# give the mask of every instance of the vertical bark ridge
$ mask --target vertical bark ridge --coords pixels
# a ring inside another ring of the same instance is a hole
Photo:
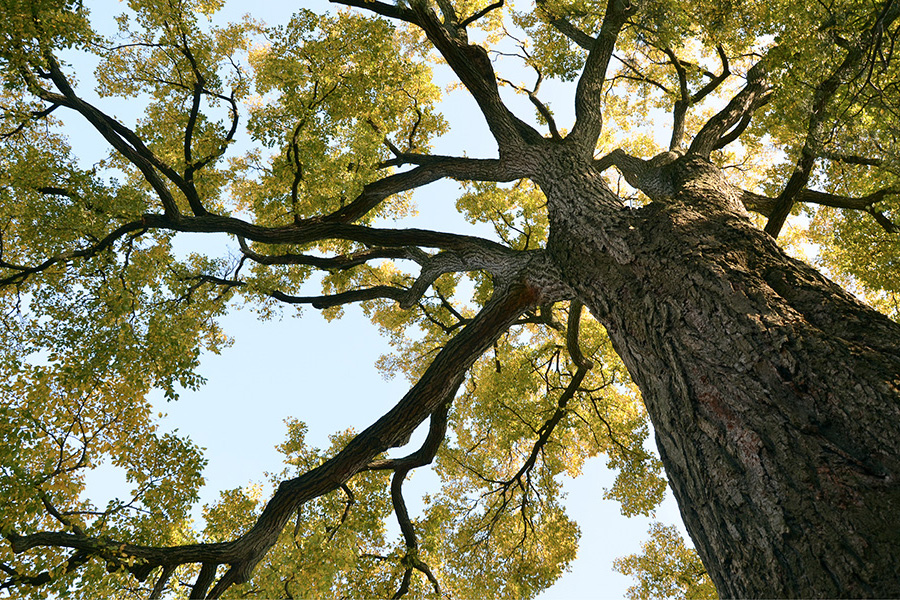
[[[672,175],[679,191],[671,201],[657,202],[611,223],[603,214],[573,209],[550,220],[556,228],[550,251],[585,304],[602,321],[643,394],[657,433],[659,450],[687,527],[721,595],[728,597],[895,597],[900,595],[900,568],[895,560],[900,528],[894,516],[900,507],[900,326],[864,305],[806,265],[787,256],[736,210],[734,193],[707,170],[685,169]],[[618,260],[598,242],[598,230],[613,238],[617,228],[630,259]],[[558,198],[550,206],[566,205]]]

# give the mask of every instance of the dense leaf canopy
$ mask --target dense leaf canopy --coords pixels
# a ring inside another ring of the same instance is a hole
[[[560,474],[576,475],[591,456],[604,455],[619,475],[607,493],[627,515],[651,515],[666,490],[661,463],[648,448],[649,425],[639,394],[604,331],[563,284],[546,284],[538,301],[523,298],[518,273],[543,266],[552,210],[522,148],[564,143],[589,156],[608,187],[633,208],[658,199],[652,169],[687,152],[703,156],[721,168],[754,219],[782,244],[894,319],[900,315],[898,161],[900,106],[895,49],[900,2],[693,1],[547,0],[512,4],[457,0],[338,0],[326,13],[300,8],[288,23],[221,22],[219,0],[128,0],[114,26],[97,19],[89,1],[4,0],[0,14],[0,472],[2,588],[13,595],[103,597],[178,595],[324,597],[454,596],[526,598],[552,585],[576,554],[578,525],[565,514]],[[327,450],[308,446],[302,421],[288,421],[284,470],[263,483],[222,492],[199,526],[190,522],[206,464],[201,449],[180,433],[161,433],[150,398],[155,389],[171,399],[200,385],[199,356],[228,346],[217,319],[236,306],[250,305],[265,318],[309,305],[334,319],[356,301],[394,346],[378,366],[416,384],[391,413],[360,434],[337,432]],[[640,575],[633,597],[714,594],[698,560],[672,530],[659,526],[644,555],[621,559],[619,569]],[[456,208],[482,237],[395,226],[415,222],[417,189],[442,178],[461,182]],[[495,159],[440,155],[442,134],[485,122],[498,147]],[[85,474],[104,462],[122,470],[130,486],[118,500],[97,507],[85,487]],[[410,520],[401,489],[410,470],[430,464],[443,482],[426,500],[421,518]],[[481,112],[458,124],[441,115],[446,93],[471,95]],[[428,418],[431,430],[422,448],[398,460],[383,454]],[[223,233],[198,252],[181,242],[185,233]],[[85,124],[104,139],[102,154],[71,129]],[[398,518],[403,537],[389,540],[384,525]]]

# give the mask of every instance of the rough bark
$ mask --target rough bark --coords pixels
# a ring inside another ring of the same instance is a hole
[[[900,326],[861,303],[806,265],[787,256],[736,207],[736,194],[714,167],[699,158],[677,160],[670,173],[675,196],[636,211],[613,210],[611,202],[584,200],[598,194],[596,183],[546,184],[553,229],[549,248],[564,276],[606,329],[641,390],[656,431],[658,447],[687,528],[722,597],[900,597],[900,522],[894,516],[900,508]]]

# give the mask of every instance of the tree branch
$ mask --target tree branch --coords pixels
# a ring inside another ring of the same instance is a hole
[[[582,156],[593,156],[594,149],[602,128],[601,94],[609,64],[619,33],[629,17],[636,13],[636,6],[629,0],[608,0],[605,16],[598,36],[591,46],[583,71],[577,85],[575,95],[575,111],[576,121],[568,137]]]
[[[459,28],[464,29],[470,24],[476,21],[495,9],[503,7],[504,3],[504,0],[497,0],[497,1],[470,16],[462,21],[458,26]]]
[[[153,588],[149,597],[150,600],[156,600],[162,597],[162,594],[168,582],[175,570],[175,566],[168,566],[163,568],[161,574]]]
[[[566,18],[552,14],[546,6],[546,0],[536,0],[537,7],[547,16],[549,24],[570,40],[585,50],[589,51],[594,47],[595,39],[574,25]]]
[[[709,83],[696,92],[691,97],[691,103],[695,104],[703,100],[709,94],[713,91],[731,75],[730,71],[729,62],[724,50],[721,45],[717,45],[716,49],[720,59],[722,67],[721,73],[717,75],[711,75],[711,79]]]
[[[309,304],[318,309],[324,309],[346,304],[382,298],[389,298],[401,303],[409,296],[409,290],[385,285],[380,285],[367,288],[348,291],[331,295],[298,297],[286,294],[277,290],[272,291],[269,295],[280,301],[292,304]]]
[[[133,132],[92,105],[82,100],[76,94],[54,58],[49,53],[46,57],[50,66],[50,78],[62,94],[53,93],[33,84],[32,89],[43,100],[73,109],[87,119],[96,130],[125,158],[139,170],[161,200],[167,216],[173,220],[181,217],[176,202],[169,189],[156,172],[157,168],[178,185],[182,178],[153,154]]]
[[[30,267],[11,264],[4,261],[0,252],[0,267],[16,272],[0,279],[0,287],[25,281],[29,276],[46,270],[56,264],[80,258],[90,258],[111,247],[115,241],[130,233],[144,231],[148,228],[143,220],[139,220],[122,225],[95,244],[81,250],[65,252],[49,258],[38,264]]]
[[[754,113],[753,111],[749,111],[743,115],[743,116],[737,125],[730,131],[721,137],[715,144],[713,150],[719,150],[737,140],[744,132],[751,122]]]
[[[208,587],[217,565],[232,565],[206,596],[212,598],[220,597],[231,585],[247,581],[255,566],[275,543],[279,533],[300,505],[339,487],[372,462],[373,458],[398,441],[407,438],[423,420],[452,399],[470,366],[526,310],[542,301],[542,289],[531,281],[546,281],[546,268],[538,273],[522,272],[520,280],[492,298],[472,321],[442,349],[420,379],[395,407],[348,443],[344,449],[328,461],[296,478],[282,482],[253,527],[238,539],[228,543],[195,544],[165,548],[141,546],[82,535],[52,532],[41,532],[22,536],[13,531],[4,532],[14,552],[19,553],[40,547],[66,547],[78,550],[88,555],[118,562],[127,557],[134,559],[132,567],[126,567],[137,576],[146,577],[154,568],[201,562],[201,573],[194,585],[191,595],[198,595]]]
[[[406,566],[401,586],[392,598],[396,599],[400,598],[408,592],[411,579],[412,570],[416,569],[424,573],[432,584],[438,597],[442,596],[440,585],[428,566],[418,556],[418,546],[415,534],[402,493],[402,484],[410,469],[402,468],[394,472],[391,485],[391,497],[394,510],[405,541],[406,553],[400,563]]]
[[[749,117],[756,110],[767,102],[772,92],[766,77],[765,65],[760,61],[747,72],[747,85],[735,95],[726,107],[708,120],[695,137],[688,150],[688,154],[694,154],[708,160],[712,151],[718,147],[724,146],[722,139],[730,135],[729,130],[746,119],[749,124]]]
[[[410,153],[399,153],[393,165],[415,164],[420,166],[409,171],[394,174],[366,185],[356,199],[331,214],[313,219],[327,222],[344,223],[353,222],[366,214],[387,198],[395,194],[417,188],[444,178],[451,178],[459,180],[503,182],[513,181],[527,175],[514,166],[512,162],[493,159],[474,159],[445,156],[435,156]]]
[[[244,239],[270,244],[304,244],[331,239],[342,239],[380,247],[378,253],[393,254],[390,248],[402,248],[407,257],[424,263],[422,283],[414,287],[416,294],[421,287],[422,294],[434,279],[442,273],[463,270],[486,270],[507,281],[509,276],[529,260],[529,254],[512,250],[500,244],[476,237],[416,229],[381,229],[337,223],[310,222],[279,227],[264,227],[231,217],[209,215],[171,220],[164,215],[146,214],[140,220],[122,225],[99,242],[85,249],[62,253],[33,266],[21,266],[5,262],[0,252],[0,266],[15,272],[0,279],[0,286],[22,282],[32,274],[43,271],[55,264],[79,258],[91,257],[110,247],[116,240],[131,232],[153,229],[198,233],[229,233],[238,237],[243,248],[249,250]],[[271,260],[283,260],[282,264],[309,264],[323,268],[349,268],[350,264],[363,258],[365,254],[355,257],[316,258],[299,255],[284,255]],[[423,252],[411,249],[416,246],[439,248],[448,251],[431,257]],[[263,255],[251,252],[252,256],[265,263],[267,259]],[[303,301],[313,302],[308,298]]]
[[[677,57],[671,48],[665,48],[663,51],[668,57],[671,64],[675,70],[679,83],[679,97],[674,101],[673,112],[673,124],[672,135],[670,141],[669,150],[674,150],[680,146],[685,130],[685,119],[689,105],[691,104],[691,97],[688,88],[686,70]]]
[[[388,18],[404,21],[412,24],[419,25],[417,16],[413,11],[402,4],[390,4],[376,0],[341,0],[337,3],[363,9]]]
[[[203,562],[200,571],[194,584],[191,589],[189,599],[201,599],[206,597],[206,592],[215,579],[218,564],[211,562]]]
[[[900,14],[900,3],[895,0],[888,0],[882,8],[872,28],[866,31],[858,42],[850,47],[843,61],[815,88],[807,126],[807,133],[792,175],[778,197],[774,208],[765,227],[765,231],[774,238],[778,236],[800,192],[806,187],[822,142],[822,130],[827,114],[827,106],[841,85],[845,81],[852,71],[860,67],[872,48],[880,42],[885,30]]]
[[[679,153],[670,151],[662,153],[648,160],[627,154],[624,150],[618,148],[594,162],[594,167],[601,172],[612,166],[617,167],[624,177],[628,184],[644,193],[652,200],[663,200],[672,197],[675,192],[668,168],[671,163],[679,158]]]
[[[296,297],[277,291],[271,292],[271,296],[281,301],[294,304],[311,304],[314,308],[322,309],[349,303],[370,300],[378,298],[388,298],[396,300],[404,310],[415,305],[437,278],[445,273],[480,270],[484,270],[495,276],[495,286],[502,286],[508,283],[510,275],[521,270],[529,260],[528,254],[507,249],[499,252],[497,248],[483,247],[470,247],[459,251],[444,251],[432,256],[422,253],[422,270],[413,285],[408,289],[387,285],[381,285],[324,296]]]
[[[394,459],[382,459],[370,462],[364,470],[399,470],[404,469],[409,470],[430,464],[434,458],[445,437],[451,402],[447,402],[436,409],[430,418],[429,431],[425,440],[419,449],[405,457]]]
[[[27,118],[22,121],[12,130],[8,132],[0,134],[0,139],[7,139],[13,137],[24,129],[30,121],[35,121],[50,115],[54,110],[61,105],[54,103],[42,110],[31,111]]]
[[[669,147],[669,150],[677,150],[681,145],[685,130],[685,118],[689,107],[699,102],[718,87],[730,74],[727,56],[720,44],[717,49],[722,65],[722,70],[721,74],[713,76],[710,82],[694,94],[690,94],[687,83],[687,72],[685,68],[686,62],[679,60],[671,48],[664,48],[663,50],[676,72],[679,83],[679,96],[676,100],[673,107],[673,129]]]
[[[311,266],[323,270],[335,271],[346,270],[364,264],[370,260],[383,259],[408,259],[420,262],[428,256],[416,248],[375,248],[333,257],[323,257],[300,254],[289,253],[277,255],[267,255],[258,253],[251,250],[243,238],[239,238],[239,243],[243,255],[257,263],[267,265],[300,265]]]
[[[330,0],[337,3],[368,9],[380,14],[414,23],[423,31],[430,42],[441,55],[478,104],[492,134],[499,146],[501,157],[517,152],[526,143],[539,143],[543,138],[531,126],[517,118],[505,105],[500,96],[494,71],[486,51],[481,46],[469,43],[465,29],[446,20],[442,22],[425,0],[412,0],[406,9],[364,0]]]
[[[819,151],[819,156],[831,161],[863,166],[881,166],[885,161],[881,158],[866,157],[857,155],[840,153],[826,150]]]
[[[543,76],[540,70],[536,68],[537,76],[537,80],[532,91],[516,85],[509,81],[504,79],[498,80],[521,92],[525,93],[530,101],[547,123],[552,138],[557,141],[561,141],[562,139],[553,116],[548,107],[537,97],[537,93],[543,80]]]
[[[874,205],[890,195],[900,195],[900,189],[894,188],[886,188],[858,198],[827,193],[808,189],[802,190],[796,195],[795,202],[815,204],[837,208],[863,211],[868,213],[889,233],[894,233],[898,230],[896,226],[880,212],[874,209]],[[745,190],[741,190],[741,200],[747,209],[768,217],[776,210],[778,203],[778,198],[773,198]]]

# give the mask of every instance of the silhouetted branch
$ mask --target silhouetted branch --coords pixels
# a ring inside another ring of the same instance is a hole
[[[336,455],[321,465],[293,479],[282,482],[253,527],[238,539],[225,543],[194,544],[161,548],[135,545],[103,538],[59,532],[40,532],[24,535],[8,530],[3,534],[10,543],[13,553],[19,553],[42,547],[71,548],[86,556],[95,556],[121,566],[141,580],[156,568],[198,563],[203,565],[191,591],[191,596],[202,596],[214,579],[218,565],[231,565],[206,596],[212,598],[220,597],[230,586],[246,581],[257,564],[277,540],[280,531],[303,503],[336,489],[372,462],[373,458],[398,441],[407,438],[423,420],[452,399],[474,361],[530,307],[542,301],[541,288],[534,287],[528,274],[524,272],[522,281],[507,287],[490,300],[474,319],[444,346],[419,380],[397,405],[352,440]],[[538,280],[546,281],[547,269],[541,267]]]
[[[808,119],[806,136],[793,173],[777,199],[764,230],[776,239],[800,193],[806,188],[822,142],[822,131],[828,112],[826,108],[840,87],[854,70],[860,69],[871,49],[879,43],[886,29],[900,14],[900,4],[894,0],[888,0],[881,9],[873,26],[862,35],[858,42],[849,48],[843,60],[815,89],[812,100]]]
[[[464,28],[476,21],[495,9],[500,8],[504,5],[504,0],[498,0],[462,21],[459,25],[460,28]]]

